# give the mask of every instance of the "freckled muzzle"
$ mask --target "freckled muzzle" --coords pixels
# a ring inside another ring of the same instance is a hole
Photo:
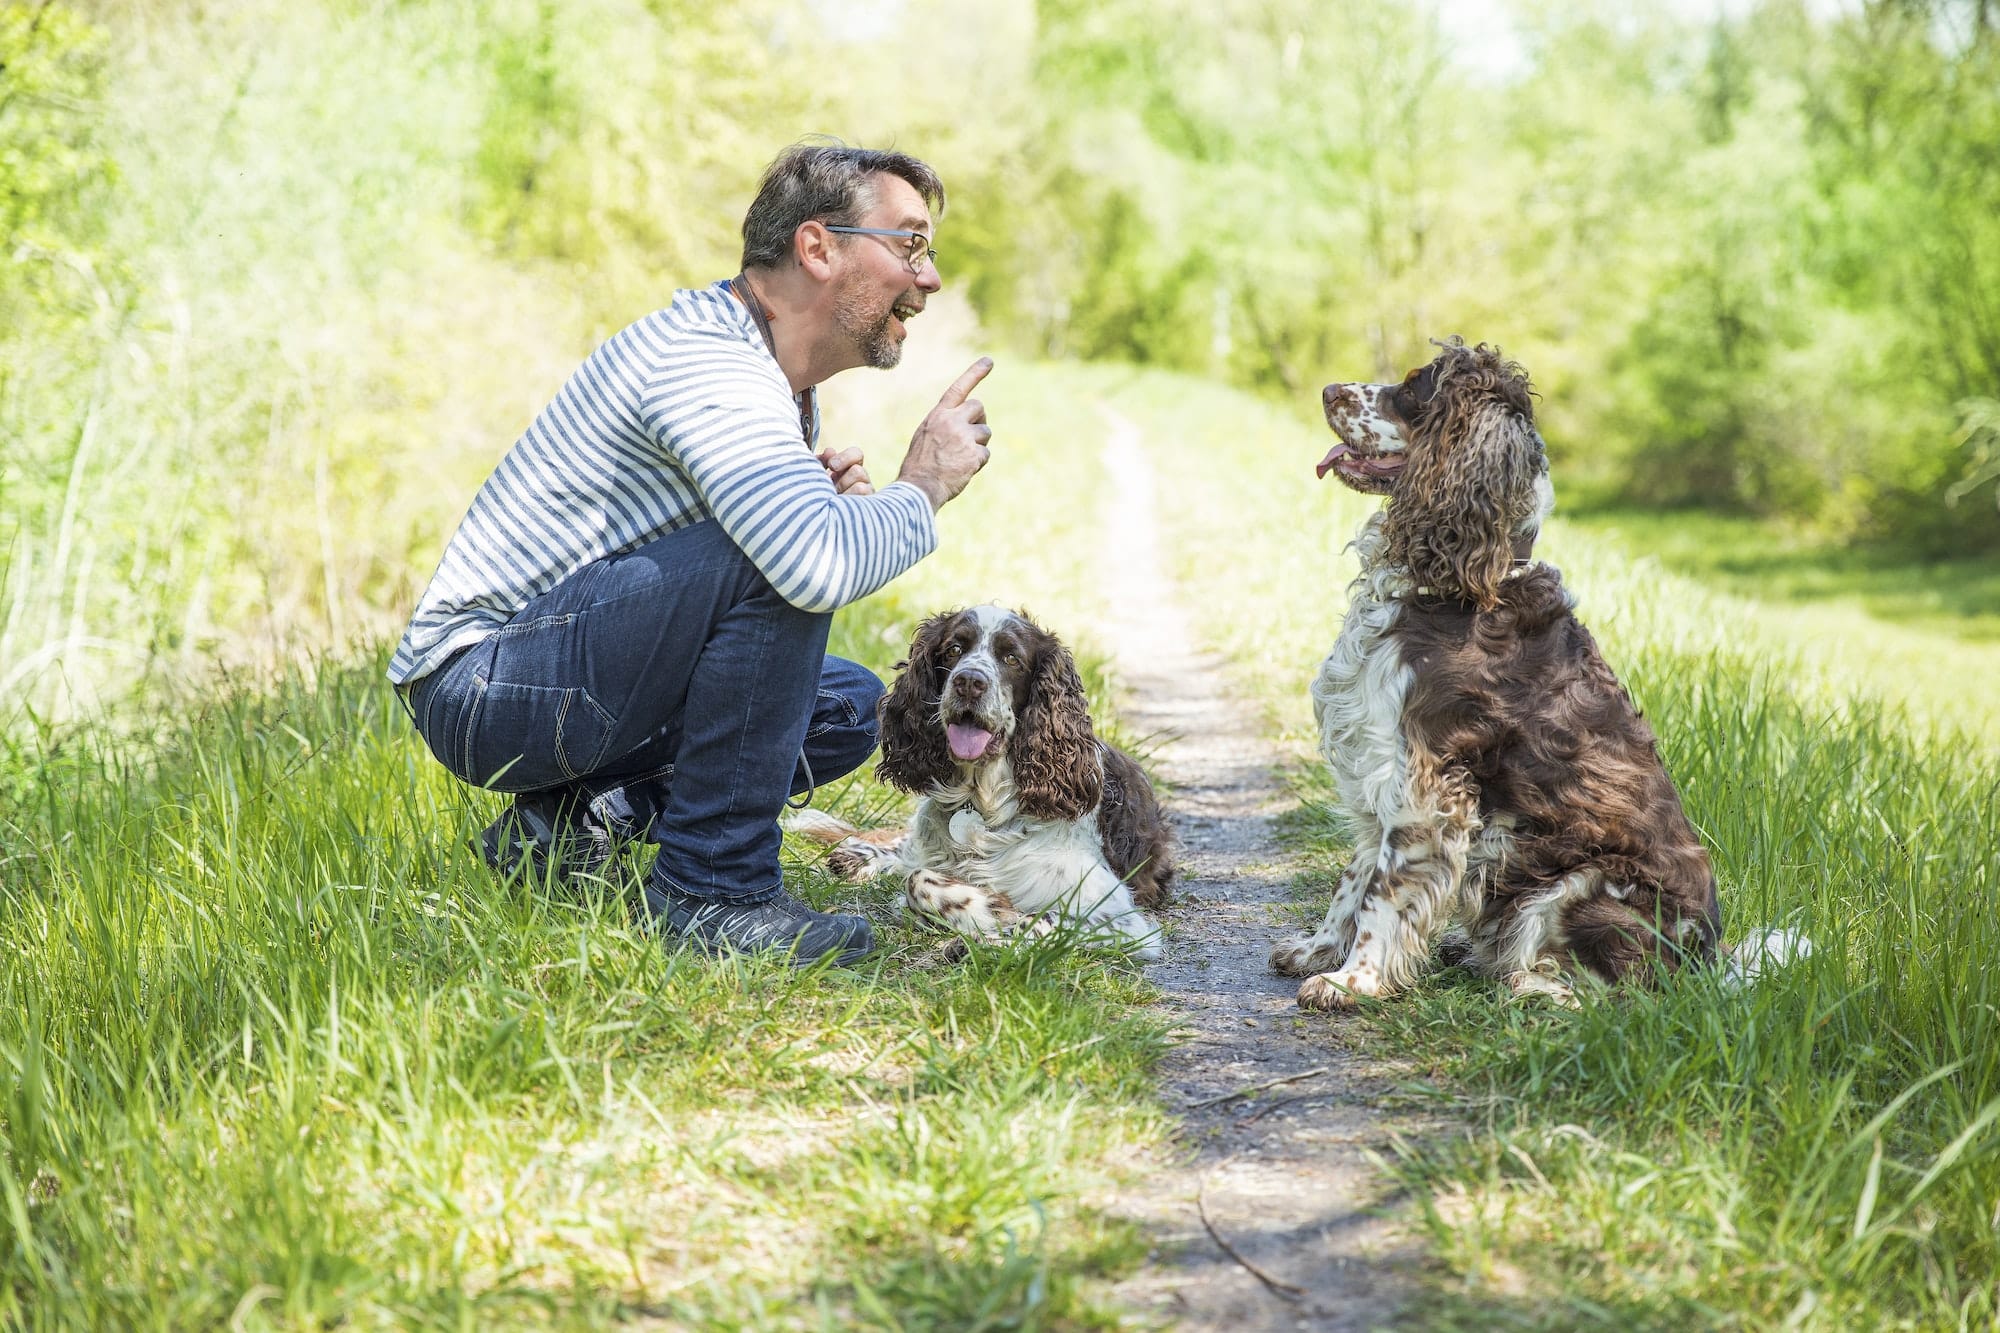
[[[981,666],[962,664],[948,675],[939,702],[939,715],[952,756],[961,763],[977,763],[1000,752],[1013,722],[997,678]]]
[[[1406,462],[1406,441],[1400,426],[1380,412],[1380,400],[1385,386],[1338,383],[1326,385],[1322,393],[1323,410],[1329,426],[1339,441],[1316,466],[1316,476],[1322,479],[1332,470],[1352,489],[1375,494],[1388,492]]]

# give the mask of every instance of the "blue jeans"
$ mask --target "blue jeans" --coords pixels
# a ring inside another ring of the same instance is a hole
[[[875,750],[881,681],[862,666],[824,655],[832,614],[800,611],[778,595],[716,522],[708,521],[675,531],[643,547],[588,564],[527,605],[505,626],[416,682],[407,695],[416,726],[435,756],[459,778],[494,791],[571,793],[614,827],[658,844],[650,887],[736,904],[766,901],[781,889],[779,815],[788,796],[853,772]]]

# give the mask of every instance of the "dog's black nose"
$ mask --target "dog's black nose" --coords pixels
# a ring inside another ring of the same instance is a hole
[[[954,676],[951,683],[954,696],[968,703],[976,702],[984,696],[988,688],[988,682],[983,676],[966,673]]]

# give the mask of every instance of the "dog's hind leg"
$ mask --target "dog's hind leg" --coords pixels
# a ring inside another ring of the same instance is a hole
[[[1070,900],[1066,914],[1074,916],[1094,940],[1125,951],[1139,962],[1157,961],[1163,952],[1163,929],[1138,909],[1128,885],[1122,881],[1105,865],[1092,868]]]
[[[903,830],[875,830],[844,839],[829,852],[826,860],[827,870],[847,882],[861,882],[875,878],[899,863],[906,835]]]
[[[780,820],[781,827],[787,832],[795,833],[820,843],[831,846],[860,832],[857,827],[838,817],[814,808],[807,807],[785,811]]]
[[[1506,980],[1512,994],[1516,999],[1544,998],[1561,1007],[1580,1008],[1573,989],[1555,959],[1544,957],[1533,968],[1509,973]]]
[[[845,821],[817,810],[809,808],[787,812],[781,823],[786,830],[832,847],[825,861],[829,872],[847,882],[862,882],[876,877],[897,863],[907,835],[907,828],[899,827],[861,831]]]
[[[1563,974],[1570,957],[1565,927],[1575,911],[1601,899],[1620,920],[1632,915],[1605,893],[1604,875],[1587,867],[1542,886],[1511,885],[1489,896],[1473,931],[1485,972],[1505,981],[1516,998],[1545,997],[1570,1008],[1576,1005],[1573,989]]]

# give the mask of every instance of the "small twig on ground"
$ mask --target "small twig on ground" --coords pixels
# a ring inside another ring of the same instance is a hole
[[[1314,1077],[1328,1072],[1328,1067],[1322,1066],[1301,1073],[1278,1078],[1256,1085],[1188,1104],[1183,1110],[1195,1110],[1248,1096],[1270,1088]]]
[[[1219,1163],[1204,1177],[1197,1196],[1198,1213],[1208,1234],[1227,1255],[1275,1294],[1288,1301],[1297,1301],[1306,1295],[1305,1289],[1273,1277],[1251,1262],[1223,1237],[1208,1216],[1205,1204],[1205,1195],[1208,1178],[1228,1164],[1232,1158]]]
[[[1274,1100],[1260,1107],[1251,1114],[1233,1122],[1235,1128],[1244,1128],[1256,1122],[1277,1108],[1303,1101],[1315,1099],[1319,1094],[1306,1093]]]

